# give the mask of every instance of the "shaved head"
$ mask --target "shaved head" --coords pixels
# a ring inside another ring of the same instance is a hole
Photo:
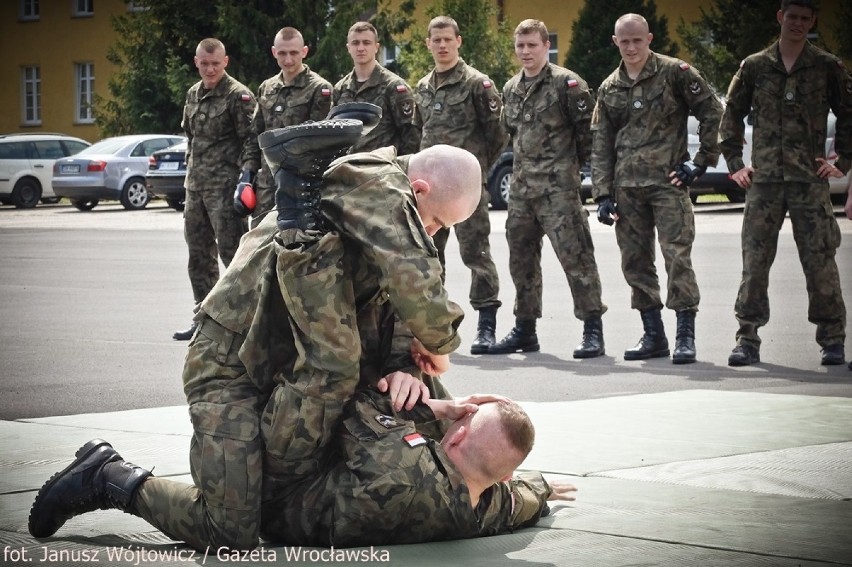
[[[475,156],[467,150],[447,145],[436,145],[412,155],[409,163],[408,175],[417,196],[417,208],[427,232],[432,236],[441,228],[447,228],[468,219],[478,205],[482,196],[482,178],[481,167]]]
[[[617,37],[621,30],[629,28],[632,31],[642,33],[646,33],[650,32],[647,20],[641,15],[633,13],[629,13],[623,15],[617,19],[614,28],[614,33]]]

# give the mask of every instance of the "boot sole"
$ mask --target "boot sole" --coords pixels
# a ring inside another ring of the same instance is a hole
[[[488,350],[483,354],[511,354],[525,352],[536,352],[540,351],[540,345],[536,344],[517,348],[509,350],[509,349],[494,350],[493,348]]]
[[[600,350],[602,351],[591,353],[581,353],[573,352],[573,359],[584,359],[600,357],[606,355],[605,350]]]
[[[643,360],[655,358],[661,358],[670,356],[670,349],[665,349],[642,354],[638,355],[634,354],[629,354],[625,352],[624,356],[624,360],[630,360],[628,361],[639,360]]]
[[[472,346],[470,350],[471,355],[472,354],[488,354],[489,352],[489,346]]]
[[[31,535],[36,538],[45,538],[53,535],[58,529],[50,533],[38,534],[34,533],[33,526],[33,516],[38,514],[37,509],[40,503],[41,498],[45,494],[54,486],[58,479],[66,474],[97,450],[100,446],[107,445],[112,447],[108,442],[98,439],[89,441],[76,451],[74,461],[61,471],[51,476],[39,490],[32,505],[28,519],[28,529]]]
[[[672,363],[675,364],[686,364],[693,363],[697,362],[695,357],[681,358],[677,358],[673,357],[672,359]]]

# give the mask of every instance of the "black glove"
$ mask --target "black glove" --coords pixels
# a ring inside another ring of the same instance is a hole
[[[244,217],[250,214],[254,211],[256,204],[256,195],[253,186],[253,173],[249,170],[243,169],[240,178],[235,190],[233,202],[234,208],[239,215]]]
[[[684,187],[689,187],[695,180],[706,172],[707,167],[695,165],[693,161],[687,161],[675,166],[674,169],[675,177],[682,182]]]
[[[610,196],[602,196],[595,201],[598,203],[597,214],[597,218],[599,222],[610,226],[614,224],[618,213],[616,204]]]

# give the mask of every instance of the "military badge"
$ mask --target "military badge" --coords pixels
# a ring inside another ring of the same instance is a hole
[[[489,89],[492,87],[492,83],[488,80],[484,80],[482,84],[484,89]]]
[[[412,114],[413,110],[413,103],[410,101],[404,101],[401,106],[401,110],[403,115],[407,116]]]
[[[689,70],[690,66],[689,64],[685,62],[681,62],[679,66],[679,68],[683,71]]]
[[[418,433],[410,433],[412,434],[404,435],[403,439],[410,447],[414,447],[428,443],[427,441],[423,436]]]
[[[327,88],[322,88],[321,91],[321,95],[324,96],[331,96],[331,89]]]
[[[694,81],[690,83],[689,88],[690,92],[694,95],[698,95],[701,91],[702,89],[700,84],[698,81]]]
[[[252,96],[246,93],[242,93],[244,94],[241,94],[241,101],[246,102],[250,101]]]
[[[282,105],[278,105],[273,109],[275,113],[276,112],[281,112],[283,111],[283,107]]]
[[[575,79],[570,79],[566,81],[566,84],[568,88],[573,88],[578,86],[579,82]]]
[[[578,99],[577,103],[577,107],[580,112],[585,112],[588,110],[588,106],[585,100],[583,99]]]
[[[407,86],[402,84],[400,84],[396,86],[396,91],[399,93],[407,92],[408,90]]]
[[[496,97],[492,97],[491,99],[490,97],[488,104],[489,109],[493,114],[493,112],[497,112],[499,108],[499,102],[497,98]]]
[[[391,416],[380,414],[375,416],[376,421],[381,425],[386,428],[390,429],[396,427],[397,427],[401,424],[398,422]]]

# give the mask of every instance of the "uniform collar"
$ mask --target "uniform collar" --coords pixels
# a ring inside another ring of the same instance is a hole
[[[650,51],[649,55],[643,68],[640,72],[635,81],[630,78],[623,60],[619,63],[618,73],[616,83],[618,86],[629,87],[656,74],[659,68],[659,60],[656,52]]]
[[[817,57],[815,48],[810,42],[806,40],[802,51],[790,71],[791,73],[801,68],[811,67],[817,64]],[[770,46],[766,51],[767,55],[772,62],[772,65],[787,74],[787,71],[780,54],[780,39]]]
[[[440,86],[442,87],[460,82],[463,76],[466,65],[465,61],[460,57],[458,61],[444,83]],[[437,71],[433,69],[430,75],[429,80],[430,85],[434,86]]]
[[[298,87],[299,88],[303,87],[307,84],[308,76],[310,70],[308,66],[305,64],[303,69],[295,78],[292,84],[288,85],[284,83],[283,71],[279,72],[277,77],[281,87],[292,88]]]
[[[523,69],[519,74],[517,83],[515,86],[516,93],[523,96],[529,93],[545,80],[552,77],[552,64],[548,61],[537,76],[531,80],[526,78]],[[525,90],[522,86],[526,81],[527,87]]]
[[[361,86],[361,88],[368,88],[376,86],[381,82],[382,73],[383,67],[377,63],[367,80]],[[349,88],[353,91],[358,91],[358,80],[354,68],[350,75]]]
[[[227,93],[232,79],[226,72],[214,88],[202,95],[202,89],[204,89],[203,81],[199,82],[198,96],[199,100],[208,97],[217,97],[222,96]]]

